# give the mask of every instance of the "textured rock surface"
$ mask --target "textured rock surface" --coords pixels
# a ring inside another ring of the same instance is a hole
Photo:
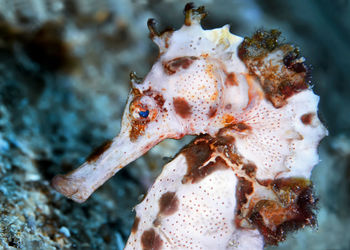
[[[152,1],[96,1],[48,1],[0,0],[0,209],[0,244],[1,248],[48,249],[67,248],[90,249],[122,248],[132,226],[134,216],[132,209],[165,162],[164,156],[172,157],[180,147],[179,142],[167,141],[134,163],[136,167],[123,170],[95,194],[83,205],[73,203],[53,191],[48,182],[55,174],[66,172],[82,163],[91,150],[117,134],[122,110],[126,99],[130,71],[136,71],[140,76],[147,72],[157,53],[156,48],[147,37],[146,21],[150,16],[159,20],[161,27],[173,26],[178,28],[183,22],[181,12],[186,2],[166,1],[156,4]],[[349,62],[350,6],[349,1],[291,1],[287,3],[279,1],[224,1],[196,1],[196,5],[204,3],[211,14],[204,20],[204,27],[219,27],[227,23],[231,23],[231,30],[242,36],[249,35],[258,27],[280,28],[288,41],[295,41],[301,48],[308,62],[313,65],[313,82],[316,91],[321,97],[321,114],[327,122],[331,136],[323,142],[320,150],[322,162],[314,171],[313,178],[320,199],[319,222],[318,228],[300,231],[276,249],[350,249],[350,239],[345,237],[350,228],[350,200],[347,194],[350,189],[350,118],[348,111],[350,93],[348,75]]]

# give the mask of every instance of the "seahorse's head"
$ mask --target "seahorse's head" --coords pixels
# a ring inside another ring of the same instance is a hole
[[[242,109],[248,105],[248,88],[245,77],[247,71],[245,65],[238,57],[237,53],[239,44],[244,40],[242,38],[231,34],[228,26],[212,30],[203,30],[200,24],[201,18],[205,15],[202,9],[187,9],[185,23],[178,31],[168,31],[158,34],[155,30],[155,22],[151,19],[148,23],[153,41],[159,46],[160,53],[158,58],[151,70],[144,79],[138,79],[132,72],[131,77],[132,89],[123,119],[123,133],[136,143],[150,137],[155,142],[165,138],[180,138],[184,135],[191,134],[210,133],[213,137],[225,124],[224,115]]]
[[[228,24],[221,28],[210,30],[203,30],[200,24],[201,19],[206,15],[203,8],[195,9],[189,5],[185,11],[185,23],[178,31],[166,31],[160,34],[156,31],[154,19],[149,19],[148,24],[151,39],[159,46],[159,57],[148,74],[142,79],[131,73],[131,89],[122,120],[122,126],[120,134],[110,143],[106,145],[96,154],[89,158],[83,166],[68,175],[56,177],[53,181],[54,187],[60,192],[78,202],[85,201],[92,192],[119,169],[140,156],[162,140],[166,138],[173,138],[178,139],[188,134],[195,135],[205,133],[215,136],[219,129],[232,122],[234,118],[228,114],[245,108],[248,104],[248,85],[245,77],[247,70],[243,62],[238,58],[237,51],[243,39],[230,33]]]

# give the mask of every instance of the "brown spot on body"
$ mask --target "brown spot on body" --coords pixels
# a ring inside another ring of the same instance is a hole
[[[217,137],[217,143],[216,141],[215,146],[227,146],[232,147],[235,141],[235,138],[233,136],[227,135],[224,134],[224,129],[222,129],[218,132]]]
[[[191,107],[185,99],[181,97],[175,97],[177,98],[173,98],[173,103],[175,110],[175,112],[183,118],[188,118],[192,113],[192,109]]]
[[[238,86],[238,83],[236,75],[233,73],[229,73],[231,74],[228,74],[226,79],[225,81],[225,85],[228,86]]]
[[[136,233],[137,231],[140,220],[140,218],[136,216],[133,224],[131,229],[131,233]]]
[[[256,165],[252,163],[246,163],[248,164],[244,164],[242,168],[242,170],[244,170],[247,175],[252,178],[255,177],[257,169]]]
[[[179,200],[175,192],[165,192],[161,197],[159,201],[159,213],[165,215],[170,215],[174,213],[178,210],[179,202]]]
[[[141,245],[143,250],[159,250],[162,248],[163,242],[160,237],[155,231],[153,228],[149,228],[151,229],[144,231],[141,237]]]
[[[195,183],[200,181],[212,173],[217,170],[229,168],[225,160],[219,156],[216,157],[214,161],[207,163],[213,155],[214,152],[224,155],[234,164],[238,164],[241,160],[239,156],[234,151],[234,144],[235,138],[231,136],[225,134],[225,129],[221,129],[217,134],[216,138],[213,138],[208,135],[202,135],[198,137],[190,144],[183,149],[180,153],[186,157],[186,161],[188,166],[186,175],[183,177],[182,182],[183,184],[190,183]]]
[[[195,168],[191,168],[184,177],[182,181],[183,184],[188,183],[196,183],[200,181],[209,175],[216,171],[221,169],[225,169],[229,168],[226,163],[221,157],[216,157],[215,162],[211,162],[206,165],[199,166]]]
[[[217,106],[211,106],[208,113],[208,117],[210,118],[214,117],[217,112]]]
[[[96,161],[99,157],[101,155],[111,146],[112,142],[112,141],[109,140],[109,141],[104,142],[104,143],[93,151],[88,157],[86,161],[90,163],[92,163]]]
[[[232,124],[230,127],[235,130],[241,132],[248,130],[251,130],[251,127],[245,123],[243,122],[238,122],[240,123]]]
[[[311,125],[312,123],[312,121],[315,115],[314,113],[309,113],[305,114],[301,116],[301,120],[304,125]]]
[[[169,75],[171,75],[175,73],[180,69],[187,69],[193,62],[193,61],[198,59],[197,57],[191,56],[186,56],[184,57],[179,57],[163,63],[163,65],[165,72]]]
[[[208,136],[202,136],[194,141],[183,149],[180,153],[183,153],[186,158],[186,160],[188,167],[187,173],[184,178],[183,180],[184,184],[195,177],[193,177],[195,169],[199,168],[201,166],[207,161],[210,159],[212,152],[208,142],[212,139]]]

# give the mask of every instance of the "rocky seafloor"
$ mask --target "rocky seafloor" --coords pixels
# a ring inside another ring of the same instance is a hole
[[[157,55],[157,48],[148,38],[147,19],[152,17],[159,21],[160,29],[170,27],[180,28],[183,21],[182,11],[186,2],[169,0],[158,1],[146,0],[0,0],[0,249],[122,249],[127,238],[134,218],[133,209],[159,172],[161,168],[190,138],[181,141],[167,140],[121,171],[103,186],[85,204],[77,204],[60,195],[50,187],[50,181],[55,174],[69,171],[80,165],[93,149],[117,134],[120,128],[120,121],[129,89],[129,72],[136,71],[139,76],[146,75]],[[321,143],[320,150],[321,163],[314,169],[312,177],[319,200],[317,228],[306,228],[290,235],[284,243],[268,249],[350,249],[350,83],[349,79],[350,57],[350,4],[349,0],[271,1],[256,0],[226,1],[195,1],[196,5],[204,4],[209,14],[202,24],[206,28],[214,28],[230,23],[232,32],[241,36],[249,36],[260,27],[280,29],[287,41],[292,41],[299,46],[312,69],[314,91],[321,96],[320,114],[331,134]]]

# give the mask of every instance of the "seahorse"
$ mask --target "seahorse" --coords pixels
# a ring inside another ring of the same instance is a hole
[[[179,30],[157,31],[155,20],[147,21],[151,39],[159,46],[159,57],[145,78],[138,78],[135,73],[131,73],[131,89],[123,116],[120,134],[90,157],[82,166],[70,173],[56,176],[52,182],[53,187],[67,197],[77,202],[83,202],[100,186],[122,168],[166,138],[179,139],[186,135],[199,135],[194,141],[180,151],[172,161],[165,165],[161,173],[140,204],[136,206],[136,217],[125,249],[261,249],[267,244],[276,244],[285,239],[287,232],[308,225],[315,225],[316,219],[314,211],[316,200],[312,192],[311,171],[319,160],[317,149],[319,142],[328,132],[319,120],[317,112],[319,97],[313,93],[309,83],[309,70],[299,52],[293,45],[279,43],[280,32],[259,30],[250,38],[244,38],[231,34],[229,25],[205,31],[200,23],[206,14],[203,7],[195,8],[191,3],[185,6],[185,23]]]

